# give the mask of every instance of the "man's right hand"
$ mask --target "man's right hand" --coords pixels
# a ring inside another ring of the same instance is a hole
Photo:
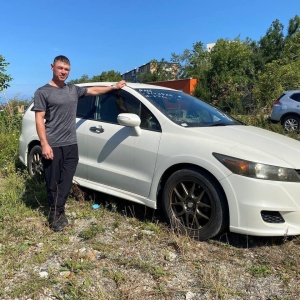
[[[45,144],[47,145],[43,145],[42,148],[42,156],[46,159],[54,160],[53,159],[54,156],[53,151],[49,144]]]

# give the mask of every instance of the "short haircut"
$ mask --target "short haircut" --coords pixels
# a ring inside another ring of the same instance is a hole
[[[67,57],[63,55],[58,55],[60,56],[57,56],[54,58],[53,65],[58,61],[63,62],[69,65],[70,65],[70,61]]]

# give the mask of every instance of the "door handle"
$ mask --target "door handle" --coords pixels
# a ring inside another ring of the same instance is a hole
[[[102,126],[100,125],[101,126],[96,126],[90,127],[90,131],[94,132],[99,134],[104,132],[104,130]]]

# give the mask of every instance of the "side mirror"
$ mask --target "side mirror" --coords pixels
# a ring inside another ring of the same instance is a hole
[[[136,135],[138,135],[138,137],[141,133],[140,125],[141,121],[140,117],[138,115],[131,113],[122,113],[118,115],[117,119],[119,124],[124,126],[131,127],[135,130]]]

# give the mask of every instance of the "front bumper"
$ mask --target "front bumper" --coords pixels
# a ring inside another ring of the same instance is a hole
[[[254,179],[233,174],[222,180],[221,183],[227,196],[230,214],[230,231],[238,233],[260,236],[273,236],[296,235],[300,235],[300,183],[288,182],[282,182]],[[281,216],[283,221],[279,222],[278,219],[266,218],[264,214]]]

